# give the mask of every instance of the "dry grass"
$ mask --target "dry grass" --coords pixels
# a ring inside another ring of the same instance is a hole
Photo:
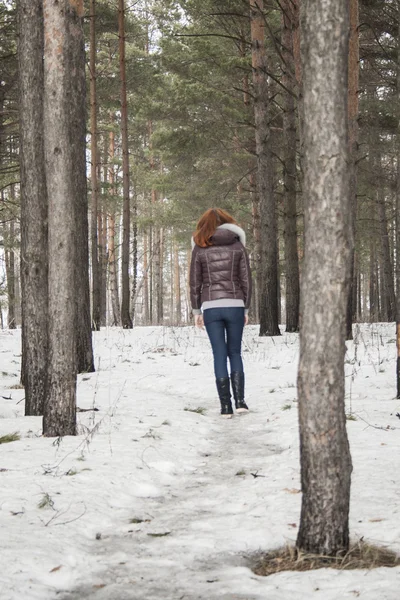
[[[0,444],[9,443],[11,442],[20,440],[20,436],[18,432],[14,432],[14,433],[7,434],[3,436],[0,437]]]
[[[396,553],[384,548],[368,544],[362,541],[352,545],[349,551],[343,556],[332,557],[320,555],[307,554],[294,547],[285,547],[264,555],[258,555],[252,568],[254,573],[261,576],[266,576],[285,571],[306,571],[324,568],[331,568],[341,570],[368,569],[372,569],[380,567],[394,567],[400,565],[400,558]]]

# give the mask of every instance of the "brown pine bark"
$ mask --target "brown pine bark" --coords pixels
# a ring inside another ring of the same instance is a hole
[[[130,243],[130,185],[129,162],[128,133],[127,102],[126,70],[125,59],[125,5],[124,0],[119,0],[118,7],[119,47],[120,77],[121,115],[121,134],[122,156],[123,186],[123,221],[121,278],[122,290],[121,315],[122,325],[124,329],[131,329],[133,325],[130,314],[129,269]]]
[[[350,272],[349,260],[353,241],[350,220],[347,113],[347,75],[349,17],[347,3],[330,0],[321,3],[305,0],[302,6],[302,46],[304,89],[304,150],[305,253],[301,284],[301,299],[300,358],[298,378],[302,500],[301,514],[297,545],[302,551],[331,556],[348,549],[349,541],[349,516],[351,460],[347,436],[344,399],[345,389],[344,365],[346,324],[346,307],[348,296]]]
[[[295,68],[293,53],[293,36],[294,18],[291,0],[284,0],[282,5],[283,15],[282,41],[283,71],[282,82],[286,89],[283,98],[283,131],[284,153],[283,161],[284,165],[284,237],[285,259],[286,291],[286,332],[297,332],[299,328],[299,309],[300,295],[299,266],[297,248],[297,194],[296,190],[297,180],[296,155],[297,140],[296,109],[295,97],[296,93]]]
[[[80,139],[84,139],[84,120],[81,124],[82,131],[77,131],[77,116],[74,95],[77,90],[77,80],[84,81],[84,60],[78,60],[78,55],[84,51],[82,29],[83,1],[59,0],[56,4],[51,0],[44,0],[44,125],[45,163],[49,203],[49,386],[44,408],[43,431],[44,436],[76,435],[76,377],[77,371],[76,314],[77,310],[76,295],[76,262],[78,256],[76,246],[77,203],[75,198],[76,188],[76,166],[82,158],[74,141],[78,133]],[[76,71],[79,63],[83,72]]]
[[[261,238],[260,251],[261,286],[260,291],[260,336],[269,336],[280,335],[278,319],[278,267],[276,210],[273,189],[273,166],[270,145],[270,131],[268,121],[269,97],[267,69],[267,58],[265,44],[265,29],[264,4],[263,0],[250,0],[250,11],[253,85],[254,91],[254,112],[257,165],[257,186],[260,205]]]
[[[92,282],[92,326],[95,331],[100,330],[101,313],[100,284],[100,272],[98,238],[98,209],[99,187],[97,174],[98,164],[98,152],[97,111],[96,70],[96,0],[90,0],[89,8],[90,14],[90,57],[89,64],[90,86],[90,117],[91,157],[91,236],[91,260]]]
[[[21,294],[22,320],[22,366],[21,379],[25,387],[25,415],[42,415],[47,389],[48,342],[48,265],[47,192],[44,161],[43,126],[43,89],[44,83],[43,58],[43,0],[18,0],[18,18],[19,40],[18,48],[20,149],[21,195]]]

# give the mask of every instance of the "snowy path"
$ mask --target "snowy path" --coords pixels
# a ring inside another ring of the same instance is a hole
[[[1,549],[0,600],[246,600],[335,600],[358,597],[364,600],[398,600],[400,569],[339,573],[328,569],[309,573],[283,573],[265,579],[252,574],[247,557],[261,549],[270,550],[296,540],[300,505],[296,394],[297,336],[260,340],[252,328],[246,329],[245,348],[249,414],[225,421],[219,417],[207,339],[192,329],[141,328],[130,333],[110,330],[96,334],[97,373],[79,377],[78,403],[81,408],[98,407],[98,412],[79,413],[81,436],[64,439],[59,446],[40,436],[40,419],[22,417],[23,390],[10,390],[18,369],[19,334],[1,338],[6,344],[2,395],[10,399],[0,401],[0,434],[19,430],[21,441],[0,446],[0,526],[6,534]],[[400,467],[400,433],[389,375],[394,363],[390,329],[383,328],[358,345],[356,361],[349,355],[349,406],[364,419],[390,429],[370,429],[362,420],[348,422],[354,465],[351,531],[354,540],[362,536],[400,551],[400,494],[395,475]],[[46,493],[53,505],[39,509],[38,502]],[[191,411],[203,406],[204,415]]]
[[[265,445],[255,431],[248,440],[242,439],[247,429],[256,423],[257,415],[253,414],[237,418],[231,422],[213,420],[207,451],[199,453],[197,463],[189,477],[183,477],[168,495],[146,502],[146,513],[151,516],[151,522],[130,527],[132,531],[123,537],[109,537],[97,544],[95,551],[100,555],[117,555],[122,563],[102,574],[102,579],[108,584],[101,591],[90,588],[80,588],[73,593],[63,596],[63,600],[86,598],[151,599],[204,598],[212,596],[214,587],[218,587],[218,598],[230,597],[221,594],[224,584],[222,574],[226,573],[229,589],[231,585],[230,567],[246,564],[240,555],[232,554],[232,537],[242,552],[246,547],[246,519],[260,519],[265,512],[265,506],[248,506],[248,494],[242,494],[241,489],[253,484],[254,477],[248,473],[251,469],[255,474],[268,462],[268,458],[282,451],[280,447]],[[235,594],[235,598],[251,598],[247,595]],[[197,423],[205,417],[194,415]],[[246,475],[237,473],[247,473],[251,480],[245,480]]]

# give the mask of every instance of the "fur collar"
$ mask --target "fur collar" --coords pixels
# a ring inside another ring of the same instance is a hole
[[[226,223],[221,225],[216,229],[227,229],[231,231],[236,234],[239,238],[239,241],[244,245],[242,246],[246,246],[246,236],[245,232],[242,228],[237,225],[229,223]],[[192,251],[195,247],[195,243],[193,237],[192,236],[191,241]]]

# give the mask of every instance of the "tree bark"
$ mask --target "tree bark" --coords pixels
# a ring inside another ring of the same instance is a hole
[[[178,245],[176,239],[173,242],[173,252],[174,274],[174,282],[175,310],[175,322],[178,326],[181,322],[181,310],[182,312],[181,303],[181,297],[180,274],[179,256],[178,249]]]
[[[150,323],[149,304],[149,273],[148,275],[149,268],[148,245],[148,238],[147,231],[144,231],[143,234],[143,288],[143,299],[144,309],[143,314],[144,320],[144,324],[147,325]]]
[[[90,305],[89,261],[89,240],[88,205],[86,166],[86,89],[85,66],[85,50],[83,28],[83,17],[80,13],[83,9],[79,7],[82,2],[71,1],[72,11],[68,21],[70,45],[71,90],[70,95],[70,147],[72,155],[73,173],[73,194],[75,201],[75,234],[76,256],[75,272],[76,318],[77,368],[78,373],[95,372],[92,340],[92,323]],[[79,10],[75,11],[76,5]]]
[[[397,352],[396,375],[397,398],[400,398],[400,0],[397,0],[397,20],[398,24],[397,35],[397,71],[396,75],[397,89],[397,138],[396,142],[397,164],[396,193],[395,221],[396,223],[396,265],[395,269],[396,285],[396,338]]]
[[[284,0],[283,7],[282,52],[284,61],[282,82],[286,89],[283,98],[284,104],[283,108],[284,178],[284,237],[285,259],[286,289],[286,332],[297,332],[299,328],[299,313],[300,291],[298,254],[297,249],[297,207],[296,190],[297,176],[296,159],[297,135],[295,95],[296,91],[294,58],[293,57],[293,12],[291,0]]]
[[[18,5],[19,39],[18,57],[19,69],[19,99],[21,198],[21,296],[22,318],[22,366],[21,379],[25,387],[25,415],[42,415],[47,389],[48,342],[48,247],[47,192],[44,159],[43,128],[43,87],[44,83],[43,60],[43,0],[19,0]]]
[[[353,232],[353,236],[355,239],[356,231],[357,199],[357,175],[358,141],[359,85],[359,34],[358,30],[359,22],[359,9],[358,0],[349,0],[350,35],[349,40],[348,69],[348,132],[350,163],[350,188],[351,210],[351,225]],[[354,247],[350,260],[351,274],[349,295],[347,307],[346,334],[346,339],[352,339],[353,303],[354,268],[355,264]]]
[[[76,435],[76,379],[77,369],[76,314],[77,310],[76,291],[77,277],[76,262],[78,258],[76,232],[78,205],[75,197],[78,161],[82,161],[82,155],[78,155],[74,138],[84,139],[84,121],[80,122],[83,131],[78,130],[77,108],[75,95],[84,75],[77,69],[79,62],[84,68],[84,60],[79,61],[78,56],[83,50],[81,27],[83,12],[83,0],[60,0],[56,3],[51,0],[44,0],[44,132],[46,177],[49,201],[49,388],[44,407],[43,432],[45,436]]]
[[[98,207],[99,189],[97,173],[98,163],[97,102],[96,79],[96,0],[90,0],[89,8],[90,12],[90,58],[89,63],[90,85],[90,116],[91,156],[91,256],[92,278],[92,326],[95,331],[100,330],[100,324],[101,316],[99,251],[98,242]]]
[[[350,272],[349,259],[353,242],[350,221],[347,114],[347,71],[349,15],[347,2],[326,0],[322,3],[305,0],[302,6],[302,47],[304,87],[304,149],[305,254],[301,285],[300,362],[298,376],[302,496],[301,516],[297,544],[302,551],[333,556],[349,548],[349,515],[351,460],[346,430],[344,399],[345,387],[344,366],[346,323],[346,305],[348,296]]]
[[[5,252],[5,261],[7,284],[8,314],[7,323],[8,329],[16,329],[16,289],[15,266],[15,254],[14,250],[15,240],[15,229],[14,220],[11,220],[9,224],[6,239],[4,240]]]
[[[129,164],[128,131],[127,104],[126,70],[125,59],[125,7],[124,0],[119,0],[118,9],[119,39],[120,82],[121,106],[121,127],[122,149],[123,191],[123,228],[122,251],[122,266],[121,270],[122,288],[121,318],[123,329],[131,329],[133,326],[130,314],[129,270],[130,238],[130,197]]]
[[[115,208],[112,208],[109,214],[108,223],[108,257],[109,279],[113,321],[113,325],[117,326],[121,326],[121,319],[118,284],[118,262],[117,251],[115,241],[116,235]],[[110,162],[109,171],[109,175],[110,193],[113,200],[116,196],[115,175],[114,169],[115,149],[115,140],[114,131],[110,131],[109,136],[109,158]],[[114,121],[112,116],[112,122]]]
[[[254,96],[254,111],[257,164],[257,184],[260,207],[261,240],[260,249],[261,266],[260,311],[260,336],[269,336],[280,335],[278,319],[278,270],[276,210],[273,189],[273,177],[272,156],[270,148],[270,131],[268,120],[269,97],[265,40],[264,4],[263,0],[250,0],[250,12],[252,55],[252,65]]]
[[[381,278],[382,282],[381,289],[382,311],[382,319],[380,320],[391,322],[395,320],[395,307],[396,301],[395,297],[393,269],[391,262],[389,239],[385,200],[385,188],[383,184],[384,178],[382,167],[382,157],[380,156],[379,164],[381,172],[381,178],[382,182],[377,191],[377,196],[379,216],[380,236],[380,252]]]

